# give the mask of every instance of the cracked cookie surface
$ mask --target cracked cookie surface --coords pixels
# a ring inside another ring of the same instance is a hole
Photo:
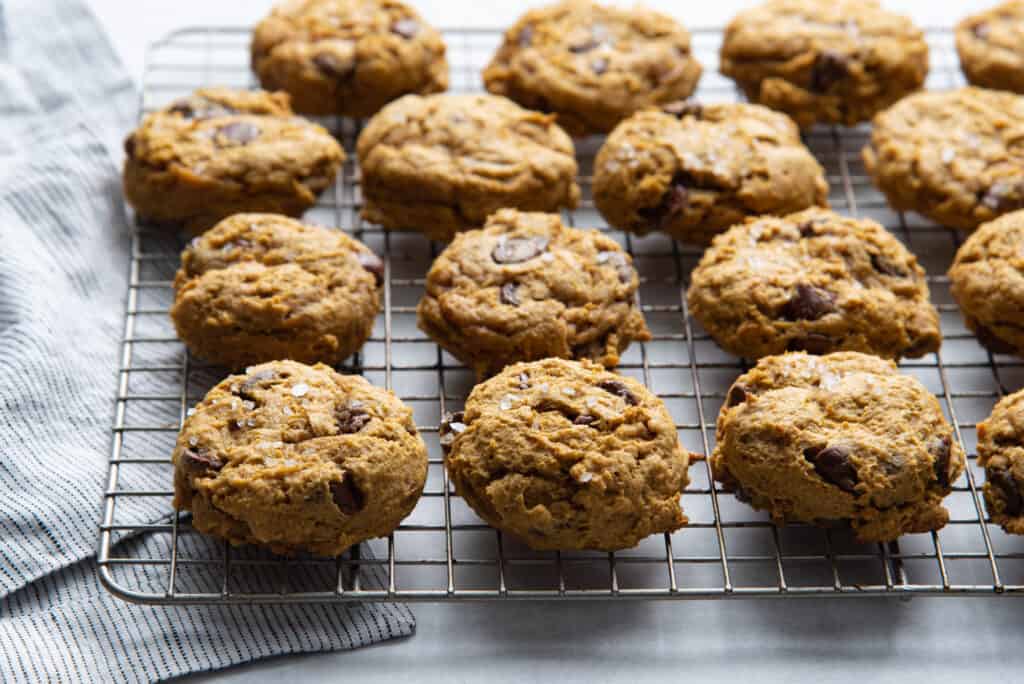
[[[956,45],[962,69],[969,82],[976,86],[1024,93],[1024,0],[1011,0],[979,13],[967,17],[958,23],[955,30]]]
[[[967,325],[975,334],[980,342],[994,353],[1011,353],[1024,356],[1024,210],[1007,214],[978,228],[958,250],[949,273],[952,294],[961,309]]]
[[[799,352],[763,358],[757,366],[736,380],[718,417],[716,447],[710,461],[714,478],[756,509],[769,511],[775,523],[802,522],[825,527],[849,524],[860,542],[890,541],[903,534],[928,532],[945,526],[949,516],[942,502],[964,470],[965,456],[935,397],[917,379],[898,373],[893,362],[850,351],[819,357]]]
[[[996,404],[988,418],[977,425],[977,443],[978,465],[985,469],[986,477],[983,493],[990,519],[1011,534],[1024,534],[1024,389],[1003,398]]]
[[[922,32],[906,17],[884,10],[875,0],[772,0],[738,14],[726,28],[720,55],[721,73],[735,80],[749,100],[786,112],[804,129],[818,122],[851,125],[870,119],[875,113],[922,86],[928,70],[928,48]]]
[[[340,231],[306,224],[282,216],[270,214],[237,214],[219,223],[184,250],[174,284],[175,300],[170,313],[179,336],[196,356],[234,368],[284,358],[311,363],[322,361],[336,366],[358,350],[369,337],[380,305],[378,282],[383,274],[383,263],[369,248]]]
[[[689,311],[723,349],[750,360],[787,351],[806,351],[818,354],[840,351],[859,351],[887,358],[917,357],[937,350],[942,342],[938,314],[931,302],[923,268],[901,242],[873,220],[847,218],[825,209],[809,209],[789,216],[751,218],[716,238],[692,274],[688,294]]]
[[[427,475],[427,449],[412,420],[412,411],[391,392],[373,386],[360,376],[341,375],[325,365],[309,366],[290,361],[278,361],[249,368],[244,375],[229,376],[210,391],[186,419],[173,452],[175,508],[192,511],[192,525],[200,531],[239,544],[260,544],[285,555],[303,551],[334,557],[360,541],[387,535],[412,511],[422,491]]]
[[[201,90],[145,117],[141,125],[125,140],[126,158],[123,177],[125,195],[141,219],[154,223],[180,225],[194,233],[202,232],[223,218],[242,211],[263,211],[298,216],[315,203],[316,197],[332,183],[345,155],[340,146],[323,127],[293,116],[286,94],[213,88]]]
[[[322,115],[336,114],[353,117],[369,117],[390,101],[409,93],[427,94],[447,90],[448,68],[443,40],[439,32],[425,22],[412,7],[396,0],[296,0],[279,4],[256,26],[251,47],[252,66],[264,88],[289,91],[295,109],[305,114]]]
[[[1024,147],[1021,142],[1024,131],[1024,97],[1010,93],[968,87],[953,91],[919,93],[906,98],[875,117],[870,142],[862,154],[867,172],[895,210],[918,212],[943,225],[968,230],[1007,212],[1024,208]]]
[[[521,538],[532,548],[540,550],[600,549],[608,551],[636,546],[647,535],[675,530],[687,523],[680,506],[681,491],[687,486],[691,455],[680,446],[674,422],[661,400],[633,379],[608,372],[596,364],[557,359],[515,364],[473,389],[462,413],[448,416],[441,429],[441,442],[446,451],[446,467],[456,490],[486,523]]]
[[[596,155],[593,189],[595,205],[612,226],[640,234],[660,230],[683,242],[707,245],[716,234],[752,215],[792,213],[812,206],[827,206],[828,186],[821,166],[800,140],[799,130],[788,116],[757,105],[676,103],[661,110],[639,112],[617,126]]]
[[[492,212],[505,207],[531,211],[550,211],[576,207],[581,193],[575,181],[577,167],[572,140],[555,122],[554,116],[526,110],[505,98],[491,95],[444,95],[407,96],[393,102],[373,117],[360,135],[357,147],[362,177],[363,218],[387,228],[417,230],[435,240],[450,240],[457,231],[481,227]]]
[[[484,82],[490,92],[508,97],[528,108],[557,114],[559,123],[574,135],[608,132],[620,121],[639,109],[688,97],[694,91],[702,69],[691,53],[689,32],[669,16],[641,7],[623,9],[582,0],[571,0],[551,6],[529,11],[506,32],[503,43],[483,73]]]
[[[635,299],[640,282],[630,256],[613,240],[594,230],[581,230],[565,226],[557,214],[527,213],[506,209],[491,215],[484,229],[460,233],[432,264],[426,279],[426,291],[417,309],[419,327],[449,352],[475,370],[480,378],[496,373],[508,364],[551,357],[589,359],[613,367],[631,341],[651,338]]]

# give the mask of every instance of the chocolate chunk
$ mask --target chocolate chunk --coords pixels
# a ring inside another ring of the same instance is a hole
[[[872,266],[876,271],[884,275],[903,278],[907,277],[908,273],[883,255],[877,254],[871,254],[870,258]]]
[[[949,469],[951,450],[951,440],[949,435],[934,439],[929,448],[934,458],[933,466],[937,481],[940,487],[946,488],[950,486],[949,473]]]
[[[732,386],[728,393],[726,403],[726,408],[736,406],[747,400],[747,392],[743,386],[737,384]]]
[[[135,154],[135,144],[136,142],[134,133],[125,138],[124,143],[124,150],[126,155],[129,159],[134,158]]]
[[[973,34],[978,38],[982,40],[987,40],[991,32],[991,29],[988,23],[982,22],[973,27]]]
[[[186,449],[182,454],[185,459],[186,466],[192,470],[203,471],[209,470],[218,471],[224,467],[225,463],[215,455],[204,449],[202,450]]]
[[[323,52],[314,56],[312,60],[317,69],[327,76],[339,80],[348,78],[355,70],[355,64],[354,60],[348,59],[349,60],[342,59],[331,53]]]
[[[807,238],[815,237],[818,233],[814,230],[815,226],[820,225],[825,222],[821,219],[814,219],[803,222],[799,225],[800,237]]]
[[[255,125],[251,123],[242,121],[243,122],[235,122],[219,127],[216,131],[217,135],[221,136],[233,142],[243,145],[247,144],[258,138],[260,134],[260,129]]]
[[[997,334],[987,327],[976,323],[974,327],[975,335],[980,344],[994,354],[1016,354],[1016,348],[1012,345],[998,336]]]
[[[525,262],[542,254],[547,248],[549,241],[547,237],[521,238],[506,238],[502,237],[491,253],[492,259],[498,264],[512,264]]]
[[[616,251],[603,251],[598,253],[597,260],[599,264],[607,264],[612,266],[616,269],[620,282],[625,284],[632,282],[635,271],[626,255],[622,252]]]
[[[673,218],[684,210],[687,205],[689,193],[686,182],[686,177],[682,174],[677,174],[672,180],[658,206],[638,209],[638,215],[656,229],[663,229],[671,222]]]
[[[833,350],[834,344],[831,339],[824,335],[816,333],[808,333],[804,337],[791,339],[787,345],[787,351],[804,351],[813,354],[819,355],[828,353]]]
[[[409,18],[404,18],[393,23],[391,27],[392,32],[406,39],[411,39],[417,35],[420,29],[419,21]]]
[[[859,480],[857,471],[849,460],[851,450],[844,446],[830,446],[819,450],[812,447],[804,450],[804,455],[807,460],[812,463],[816,472],[821,478],[847,492],[853,493]]]
[[[810,78],[810,89],[815,92],[822,93],[826,91],[835,83],[847,77],[849,63],[846,56],[838,52],[830,50],[824,50],[817,57],[811,69]]]
[[[518,38],[518,43],[520,47],[527,47],[531,45],[534,32],[534,28],[530,25],[526,25],[520,32]]]
[[[501,303],[514,307],[519,306],[520,302],[518,295],[518,284],[514,282],[509,282],[502,285],[500,289],[500,299]]]
[[[368,271],[373,275],[378,286],[383,283],[385,269],[383,261],[373,252],[357,252],[357,259],[361,267]]]
[[[329,485],[330,492],[334,503],[345,515],[352,515],[363,509],[365,505],[365,497],[363,493],[354,482],[352,476],[346,472],[340,481],[332,481]]]
[[[787,320],[793,321],[802,320],[816,320],[835,310],[833,295],[825,290],[801,283],[796,286],[796,292],[781,310],[781,315]]]
[[[604,58],[597,58],[591,62],[591,68],[593,72],[597,75],[602,75],[607,71],[609,64],[608,60]]]
[[[170,113],[177,113],[188,119],[205,119],[236,114],[238,110],[207,99],[202,97],[194,96],[176,101],[166,110]]]
[[[361,405],[354,402],[351,402],[344,406],[336,407],[335,412],[335,418],[340,434],[353,434],[358,432],[364,428],[372,419],[370,415]]]
[[[697,119],[701,119],[703,114],[703,106],[696,102],[682,100],[662,105],[662,111],[679,119],[682,119],[688,116]]]
[[[443,450],[447,452],[454,441],[456,434],[462,432],[466,427],[464,420],[464,412],[458,411],[456,412],[446,413],[443,417],[439,429],[439,442]]]
[[[531,385],[529,375],[525,372],[521,372],[518,377],[518,385],[519,389],[524,390],[529,389]]]
[[[639,402],[622,381],[615,380],[606,380],[599,383],[598,387],[614,395],[616,395],[624,399],[628,405],[635,406]]]
[[[987,482],[1002,495],[1001,497],[1004,504],[1002,512],[1008,516],[1019,516],[1024,508],[1020,488],[1011,473],[1004,469],[993,469],[987,472]]]
[[[574,425],[587,426],[591,425],[599,420],[597,417],[589,414],[581,414],[577,416],[573,421]]]

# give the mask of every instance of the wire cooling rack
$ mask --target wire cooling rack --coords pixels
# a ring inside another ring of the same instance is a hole
[[[256,548],[234,548],[194,532],[186,515],[171,511],[172,467],[168,459],[185,413],[225,372],[190,359],[168,319],[172,280],[182,243],[179,237],[137,227],[132,236],[132,255],[107,488],[103,496],[98,562],[102,583],[121,599],[152,604],[276,603],[369,600],[430,601],[480,599],[709,598],[811,596],[1007,595],[1024,593],[1024,539],[1011,537],[987,522],[979,491],[984,476],[975,463],[975,426],[1000,396],[1024,385],[1024,362],[986,353],[963,326],[944,275],[963,236],[913,215],[893,213],[866,177],[859,155],[869,130],[864,126],[854,129],[819,127],[806,140],[828,172],[832,206],[840,212],[878,219],[904,241],[924,264],[945,337],[941,353],[901,364],[937,395],[971,458],[948,500],[950,525],[936,533],[905,536],[890,544],[858,545],[847,531],[792,525],[780,528],[713,484],[707,462],[694,463],[682,502],[691,524],[675,533],[649,537],[636,548],[620,552],[532,552],[515,539],[485,526],[453,491],[444,472],[437,427],[443,412],[458,409],[472,386],[472,375],[415,328],[415,310],[429,263],[442,247],[416,234],[388,232],[361,222],[359,176],[352,153],[336,183],[306,218],[349,230],[385,258],[384,307],[366,347],[342,369],[394,390],[412,409],[430,451],[429,480],[417,508],[389,538],[365,543],[339,558],[280,558]],[[718,349],[687,313],[684,292],[700,252],[657,235],[640,238],[608,230],[633,255],[642,278],[641,304],[655,337],[628,349],[619,370],[641,380],[663,398],[675,418],[681,440],[693,453],[708,454],[713,447],[715,418],[729,384],[747,366]],[[255,86],[248,65],[248,30],[236,28],[193,28],[174,33],[150,47],[140,109],[148,112],[203,85]],[[480,72],[501,39],[498,31],[451,30],[446,32],[454,91],[480,91]],[[739,97],[731,83],[717,73],[719,30],[694,30],[694,51],[706,69],[697,96],[704,101],[731,101]],[[931,89],[962,85],[949,30],[928,31],[932,52]],[[600,141],[586,140],[578,144],[584,200],[580,209],[564,216],[573,225],[607,228],[590,199],[591,163]],[[324,122],[352,152],[358,123],[327,118]]]

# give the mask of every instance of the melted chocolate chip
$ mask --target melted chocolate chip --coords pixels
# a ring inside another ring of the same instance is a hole
[[[840,53],[830,50],[823,50],[816,59],[810,73],[810,89],[815,92],[822,93],[826,91],[835,83],[847,77],[849,64],[847,57]]]
[[[213,471],[219,471],[224,467],[225,463],[216,456],[205,450],[186,449],[183,453],[186,466],[190,469],[200,471],[212,470]]]
[[[338,508],[346,515],[352,515],[363,509],[365,505],[365,496],[355,483],[351,475],[346,472],[340,481],[335,481],[330,483],[329,487],[333,501]]]
[[[501,303],[511,306],[517,307],[521,303],[518,294],[518,284],[514,282],[509,282],[502,285],[500,289],[500,299]]]
[[[616,251],[603,251],[598,253],[597,257],[598,263],[608,264],[612,266],[616,269],[620,282],[625,284],[632,282],[635,271],[624,253]]]
[[[689,101],[678,101],[662,105],[662,111],[679,119],[682,119],[689,116],[697,119],[701,119],[703,115],[703,106],[697,102]]]
[[[599,383],[598,387],[605,391],[624,399],[628,405],[634,406],[638,404],[638,400],[626,386],[625,384],[617,380],[606,380]]]
[[[134,158],[135,154],[135,144],[136,142],[134,133],[125,138],[124,143],[124,150],[126,155],[129,159]]]
[[[520,47],[527,47],[531,45],[534,32],[534,28],[528,24],[520,31],[517,42]]]
[[[821,478],[847,492],[853,493],[859,480],[857,472],[849,459],[851,453],[850,449],[844,446],[830,446],[822,449],[808,448],[804,450],[804,455],[807,460],[812,463],[816,472]]]
[[[929,449],[933,455],[934,461],[933,466],[937,481],[940,487],[945,488],[950,487],[949,473],[949,469],[951,450],[951,440],[949,436],[934,439]]]
[[[344,79],[349,77],[355,70],[355,64],[353,60],[348,60],[342,59],[331,53],[320,53],[313,57],[312,61],[319,71],[329,77],[336,79]]]
[[[166,111],[178,114],[187,119],[205,119],[236,114],[238,110],[207,99],[202,97],[195,96],[175,101]]]
[[[549,241],[547,237],[535,237],[533,238],[501,238],[491,254],[492,258],[498,264],[512,264],[525,262],[542,254],[547,248]]]
[[[573,421],[574,425],[584,426],[588,426],[596,423],[599,419],[595,416],[588,414],[579,414]]]
[[[391,27],[392,32],[406,39],[411,39],[417,35],[420,29],[419,21],[409,18],[404,18],[393,23]]]
[[[742,386],[737,384],[732,386],[728,393],[726,403],[727,408],[736,406],[747,400],[747,394],[746,389]]]
[[[835,310],[833,295],[825,290],[801,283],[796,286],[796,292],[781,310],[782,317],[789,321],[808,320],[816,320]]]
[[[369,413],[359,404],[350,403],[346,405],[335,408],[335,418],[340,434],[353,434],[358,432],[364,428],[372,419]]]
[[[357,259],[361,267],[368,271],[373,275],[378,286],[382,284],[384,279],[384,273],[385,269],[383,261],[373,252],[358,252]]]
[[[1003,507],[1003,513],[1008,516],[1020,516],[1024,507],[1024,503],[1019,486],[1011,473],[1004,469],[992,469],[987,474],[987,482],[1002,495]]]
[[[973,27],[973,34],[978,38],[982,40],[987,40],[991,32],[991,29],[988,23],[982,22]]]
[[[815,225],[820,225],[823,221],[820,219],[812,219],[804,222],[799,225],[799,229],[801,237],[806,238],[810,238],[816,236],[817,234],[814,229]]]
[[[686,182],[686,177],[678,173],[673,179],[658,205],[654,207],[641,208],[637,211],[638,215],[656,229],[663,229],[671,222],[673,218],[684,210],[688,202],[689,193]]]
[[[216,131],[217,135],[239,144],[246,145],[259,137],[260,133],[260,129],[255,125],[248,122],[243,121],[239,122],[235,122],[219,127]]]
[[[883,255],[877,254],[871,254],[870,258],[872,266],[876,271],[884,275],[902,278],[907,277],[907,272]]]
[[[831,339],[824,335],[817,333],[808,333],[804,337],[791,339],[787,345],[787,351],[804,351],[813,354],[819,355],[828,353],[832,350],[834,345]]]
[[[608,60],[604,58],[597,58],[591,62],[591,68],[594,74],[599,76],[603,74],[607,71],[609,64]]]

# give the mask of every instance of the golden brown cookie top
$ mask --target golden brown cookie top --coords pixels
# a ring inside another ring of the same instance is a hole
[[[984,491],[989,513],[993,521],[1013,534],[1024,534],[1024,476],[1024,389],[1001,398],[995,405],[989,417],[977,425],[978,447],[978,464],[986,469],[986,481]]]
[[[964,18],[955,26],[956,44],[962,60],[980,62],[973,65],[964,64],[969,77],[973,79],[972,68],[981,70],[982,79],[977,84],[992,87],[999,87],[994,81],[1002,75],[999,70],[1008,71],[1021,68],[1024,63],[1024,0],[1010,0],[983,11]],[[1006,83],[1004,87],[1019,85],[1019,77]],[[982,64],[987,60],[989,65]]]

